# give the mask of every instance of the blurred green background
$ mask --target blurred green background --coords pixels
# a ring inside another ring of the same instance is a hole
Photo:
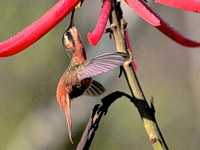
[[[69,25],[69,16],[58,25],[36,43],[19,54],[9,57],[0,59],[0,150],[56,150],[75,149],[75,145],[77,144],[89,118],[90,112],[94,105],[100,103],[100,99],[111,92],[118,90],[129,91],[126,83],[124,77],[118,79],[119,70],[118,69],[106,74],[94,78],[103,84],[108,90],[104,95],[94,98],[83,96],[72,101],[73,139],[76,141],[74,145],[70,144],[67,133],[67,127],[64,112],[59,110],[59,106],[56,101],[55,93],[58,81],[69,64],[69,59],[61,43],[62,34]],[[123,5],[124,15],[128,22],[128,28],[131,39],[138,68],[137,74],[145,95],[149,99],[152,95],[155,99],[156,115],[159,126],[170,149],[183,150],[197,150],[200,146],[200,120],[199,116],[200,104],[200,82],[199,78],[200,68],[200,48],[186,48],[172,41],[135,14],[128,6]],[[91,150],[146,150],[153,149],[149,141],[136,108],[126,98],[121,98],[110,107],[109,112],[102,120],[99,129],[91,146]],[[35,21],[54,5],[58,1],[52,0],[29,1],[23,0],[4,0],[0,2],[0,16],[1,20],[0,27],[0,41],[4,41]],[[94,47],[89,44],[86,37],[87,33],[92,31],[95,26],[100,12],[101,6],[101,1],[95,1],[87,0],[80,9],[75,12],[75,24],[81,35],[87,51],[88,57],[93,57],[103,53],[115,51],[113,40],[109,40],[108,35],[104,35],[99,44]],[[178,29],[181,33],[193,39],[199,40],[200,27],[199,28],[200,15],[153,3],[150,3],[154,10],[174,27]]]

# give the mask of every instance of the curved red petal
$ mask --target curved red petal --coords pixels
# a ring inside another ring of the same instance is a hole
[[[184,36],[172,27],[159,16],[143,1],[141,0],[125,0],[132,9],[137,13],[144,19],[149,23],[154,26],[159,30],[165,34],[167,36],[178,43],[184,46],[191,47],[199,47],[200,45],[200,43],[194,41]],[[180,3],[183,1],[189,1],[191,2],[193,0],[181,0],[179,3]],[[172,1],[170,0],[166,0],[166,2],[168,1]],[[179,2],[176,0],[177,3]]]
[[[147,4],[147,3],[144,2],[144,0],[125,0],[126,3],[141,17],[150,24],[154,26],[158,26],[160,25],[160,21],[159,20],[152,10]]]
[[[166,5],[177,8],[182,9],[188,11],[190,11],[200,13],[200,1],[198,0],[153,0],[156,2]]]
[[[39,19],[26,28],[25,29],[9,39],[5,41],[0,43],[0,57],[5,57],[13,55],[20,52],[31,45],[39,39],[55,26],[71,12],[74,7],[81,1],[79,0],[60,0],[60,1]]]
[[[98,42],[99,42],[100,38],[103,35],[100,33],[100,36],[98,36],[99,34],[95,33],[94,31],[93,33],[89,33],[87,34],[87,37],[90,44],[93,46],[97,45]],[[97,36],[98,36],[98,37]]]
[[[108,19],[109,15],[110,15],[111,5],[112,4],[111,1],[113,0],[104,0],[103,5],[98,21],[96,26],[92,33],[88,33],[87,35],[89,43],[94,46],[97,44],[98,44],[98,43],[104,32]]]
[[[171,26],[157,15],[157,16],[160,20],[161,24],[160,26],[156,26],[156,28],[162,32],[167,36],[176,42],[184,46],[191,47],[199,47],[200,45],[200,43],[199,43],[188,38],[184,36]]]

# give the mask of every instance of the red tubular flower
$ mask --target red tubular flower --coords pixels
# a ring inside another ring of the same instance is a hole
[[[160,26],[156,26],[156,28],[162,32],[167,36],[178,43],[184,46],[191,47],[199,47],[200,45],[200,43],[193,41],[188,38],[184,36],[172,27],[166,22],[160,18],[161,25]]]
[[[9,39],[5,41],[0,43],[0,57],[5,57],[13,55],[20,52],[35,42],[39,39],[56,25],[74,9],[74,7],[82,0],[60,0],[58,3],[39,19],[26,28],[25,29]],[[139,15],[145,20],[152,25],[169,37],[180,44],[190,47],[195,47],[200,46],[200,43],[191,40],[187,38],[182,35],[177,31],[171,27],[168,23],[163,20],[142,0],[125,0],[130,7]],[[101,37],[104,32],[105,28],[110,12],[112,4],[112,0],[104,0],[103,7],[97,24],[93,32],[88,34],[88,39],[91,45],[96,45],[99,41]],[[196,12],[200,12],[200,0],[180,0],[182,1],[174,0],[153,0],[163,4],[182,9]]]
[[[160,21],[159,20],[155,14],[143,0],[124,0],[137,14],[150,24],[154,26],[158,26],[160,25]]]
[[[154,26],[159,30],[165,34],[167,36],[178,43],[184,46],[191,47],[196,47],[200,46],[200,43],[193,41],[186,37],[181,34],[173,28],[152,10],[146,3],[141,0],[125,0],[130,7],[135,11],[137,12],[138,10],[138,14],[149,23]],[[159,22],[159,24],[154,24],[157,22]],[[147,20],[148,18],[149,16],[149,20]],[[182,1],[179,2],[182,3]],[[193,0],[189,0],[191,1]],[[141,11],[142,10],[144,11]],[[159,21],[156,21],[157,20]]]
[[[112,0],[104,0],[103,5],[98,21],[96,26],[93,32],[92,33],[88,33],[87,35],[89,43],[94,46],[97,44],[98,44],[99,41],[103,34],[105,30],[106,25],[108,20],[108,16],[109,18],[112,2],[111,4]]]
[[[39,19],[26,28],[25,29],[9,39],[5,41],[0,43],[0,57],[5,57],[13,55],[20,52],[31,45],[39,39],[49,31],[55,26],[71,12],[80,1],[81,0],[60,0],[60,1]]]
[[[198,0],[153,0],[156,2],[166,5],[177,8],[189,11],[200,13],[200,1]]]

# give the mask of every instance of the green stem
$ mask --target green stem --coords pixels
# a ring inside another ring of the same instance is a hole
[[[124,73],[129,87],[132,95],[134,97],[134,101],[133,101],[138,110],[143,122],[146,131],[149,137],[149,139],[152,145],[155,150],[168,150],[168,148],[164,139],[161,132],[160,131],[157,123],[155,117],[155,111],[152,102],[152,107],[149,106],[147,102],[136,75],[132,66],[131,63],[124,63],[123,68]],[[114,0],[114,3],[113,8],[111,12],[110,18],[111,28],[115,41],[117,51],[120,52],[128,53],[128,52],[125,40],[125,32],[124,27],[126,24],[124,20],[123,18],[122,20],[122,13],[120,5],[120,3],[118,3]]]

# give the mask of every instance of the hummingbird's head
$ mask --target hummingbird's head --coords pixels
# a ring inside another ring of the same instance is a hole
[[[72,12],[70,25],[69,25],[68,29],[64,32],[62,40],[64,46],[70,58],[72,58],[75,51],[77,49],[81,48],[82,46],[81,36],[79,34],[75,26],[74,25],[74,9]]]

